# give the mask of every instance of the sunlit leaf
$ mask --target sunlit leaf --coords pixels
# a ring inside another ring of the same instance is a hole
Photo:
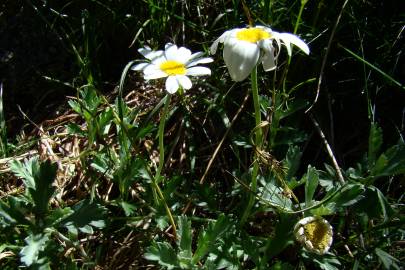
[[[197,263],[204,256],[213,248],[214,244],[222,234],[226,232],[230,225],[230,223],[228,219],[225,215],[221,214],[215,222],[210,222],[205,230],[200,233],[198,240],[197,247],[192,259],[193,264]]]
[[[192,251],[191,246],[192,242],[191,221],[188,220],[186,216],[181,216],[179,219],[179,227],[178,231],[179,235],[178,245],[180,249],[180,253],[179,255],[184,258],[188,258],[191,259],[192,255]]]
[[[61,222],[61,225],[65,226],[69,229],[72,229],[72,233],[78,229],[86,233],[93,233],[93,227],[100,229],[105,227],[105,220],[106,208],[94,202],[90,202],[89,200],[84,200],[72,207],[73,213],[66,218]]]
[[[144,255],[145,259],[158,262],[161,266],[165,266],[169,269],[173,269],[177,267],[179,267],[179,263],[176,252],[175,251],[171,246],[171,245],[165,242],[163,243],[157,242],[147,249],[147,251]]]
[[[48,211],[48,204],[54,193],[55,188],[53,185],[56,175],[57,165],[54,163],[52,163],[48,160],[44,162],[40,163],[37,158],[33,158],[23,163],[17,161],[13,161],[11,168],[15,175],[23,178],[24,183],[27,187],[28,193],[32,199],[35,209],[36,214],[42,215]]]
[[[37,262],[39,253],[45,249],[47,241],[49,239],[47,235],[43,234],[31,234],[25,239],[26,245],[20,252],[21,257],[21,261],[26,265],[29,266]]]

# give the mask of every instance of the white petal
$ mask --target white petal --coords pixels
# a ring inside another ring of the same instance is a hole
[[[202,52],[195,52],[197,53],[193,53],[190,57],[189,61],[193,61],[191,60],[196,59],[201,57],[205,54]]]
[[[198,67],[192,67],[187,69],[187,71],[186,75],[194,76],[211,75],[211,70],[209,68],[197,66]]]
[[[166,45],[165,43],[165,51],[169,49],[171,47],[176,47],[176,51],[177,50],[177,46],[175,44],[171,43],[167,43]]]
[[[146,58],[150,60],[152,60],[163,55],[163,51],[160,50],[156,51],[151,50],[149,47],[146,47],[138,49],[139,54],[140,53]]]
[[[247,78],[257,63],[260,55],[260,49],[258,45],[252,43],[241,41],[237,41],[233,38],[226,42],[224,47],[223,54],[224,60],[232,79],[235,81],[241,81]]]
[[[138,64],[134,66],[131,67],[131,70],[137,71],[142,70],[147,66],[150,64],[148,63],[142,63]]]
[[[181,86],[182,88],[187,90],[191,88],[192,87],[192,83],[190,79],[186,76],[182,75],[177,75],[176,77],[177,81]]]
[[[155,79],[165,77],[168,75],[161,70],[160,70],[158,66],[154,65],[149,65],[143,70],[144,72],[144,78],[147,80],[151,79]]]
[[[176,59],[172,59],[180,62],[185,63],[189,61],[192,54],[190,50],[184,47],[180,47],[177,52],[176,57],[177,55]]]
[[[179,84],[175,76],[169,76],[166,81],[165,84],[167,92],[171,93],[169,94],[174,94],[179,88]]]
[[[219,38],[214,41],[210,48],[210,52],[211,54],[215,54],[217,50],[217,49],[219,43],[224,43],[226,39],[230,36],[230,34],[236,30],[238,29],[232,29],[234,30],[230,30],[223,33]]]
[[[290,54],[291,56],[291,43],[295,45],[303,51],[304,53],[309,54],[309,48],[306,43],[297,36],[289,33],[278,33],[279,37],[284,43],[287,48],[289,56]]]
[[[150,74],[144,74],[144,79],[147,80],[156,79],[160,78],[167,77],[167,74],[161,71],[158,71],[158,72]]]
[[[274,70],[276,67],[275,59],[274,57],[274,53],[264,53],[262,60],[263,69],[267,72],[268,71]]]
[[[144,56],[153,51],[152,50],[149,46],[147,46],[143,47],[145,48],[139,48],[138,51],[140,53]]]
[[[202,64],[209,63],[213,62],[213,59],[209,57],[205,57],[207,58],[201,58],[191,61],[188,65],[187,63],[187,67],[190,67],[195,66],[199,64]]]
[[[275,69],[276,67],[274,52],[274,48],[272,45],[271,40],[264,40],[260,45],[264,52],[262,59],[262,64],[265,71],[270,71]]]
[[[158,66],[160,66],[160,64],[166,61],[167,61],[167,60],[164,55],[162,55],[160,56],[155,58],[151,60],[151,64]]]
[[[165,45],[165,49],[164,54],[166,59],[168,60],[170,59],[171,61],[170,57],[175,55],[178,49],[176,45],[171,43],[168,43]]]
[[[276,41],[278,50],[277,51],[277,55],[275,55],[275,59],[277,59],[279,54],[280,54],[281,45],[280,38],[280,33],[273,31],[272,30],[271,37],[271,38],[275,40]]]
[[[165,56],[167,60],[171,60],[176,61],[181,63],[185,63],[190,59],[191,55],[191,51],[188,49],[184,47],[182,47],[178,48],[177,46],[172,44],[170,47],[169,45],[165,51]]]

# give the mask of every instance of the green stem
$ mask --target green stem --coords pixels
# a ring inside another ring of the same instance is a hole
[[[307,2],[307,0],[302,0],[301,3],[300,9],[297,17],[296,23],[294,28],[294,32],[292,33],[296,34],[298,30],[299,25],[300,23],[303,10]]]
[[[176,239],[177,239],[177,231],[174,219],[170,209],[165,199],[164,195],[161,190],[157,182],[152,180],[153,186],[163,204],[167,215],[171,224],[173,230],[173,234]]]
[[[166,119],[169,111],[169,106],[171,98],[171,94],[166,94],[164,106],[159,125],[158,135],[159,141],[159,164],[152,182],[154,190],[154,195],[155,199],[159,198],[163,204],[170,222],[172,226],[173,230],[173,234],[177,239],[176,231],[176,227],[173,216],[169,207],[166,201],[163,193],[160,188],[159,183],[161,180],[161,174],[165,161],[164,137],[164,131]]]
[[[297,16],[297,18],[294,29],[293,34],[296,34],[298,30],[300,24],[303,11],[305,6],[308,1],[309,0],[301,0],[301,3],[299,12]],[[283,92],[286,93],[285,90],[285,85],[288,72],[289,66],[291,62],[291,56],[289,56],[288,59],[287,63],[285,67],[282,80],[283,86]]]
[[[250,186],[252,193],[250,194],[248,204],[242,216],[241,221],[241,226],[245,223],[249,216],[255,201],[255,196],[257,188],[257,178],[259,169],[259,165],[258,160],[257,151],[254,151],[254,155],[253,166],[251,177],[251,186]],[[256,128],[261,124],[261,117],[259,96],[257,80],[257,67],[255,67],[252,72],[251,75],[252,95],[254,104],[255,118],[255,122]],[[255,134],[255,147],[260,149],[262,142],[262,128],[257,128]]]
[[[155,178],[156,183],[159,183],[160,181],[161,172],[163,168],[165,160],[164,139],[164,131],[166,119],[168,112],[171,96],[169,93],[165,98],[165,102],[162,115],[160,121],[158,133],[159,143],[159,162],[157,170],[154,178]]]

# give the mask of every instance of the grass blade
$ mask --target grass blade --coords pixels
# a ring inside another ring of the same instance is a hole
[[[354,52],[339,44],[339,47],[343,48],[343,49],[358,60],[362,62],[371,68],[379,73],[386,79],[392,83],[398,86],[404,90],[405,90],[405,86],[403,85],[399,82],[383,71],[379,68],[369,62],[363,58],[356,54]]]

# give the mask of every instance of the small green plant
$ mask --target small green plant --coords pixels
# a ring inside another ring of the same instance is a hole
[[[81,240],[95,233],[106,226],[105,217],[106,209],[96,202],[88,200],[81,201],[70,207],[61,202],[55,201],[56,186],[54,187],[57,170],[57,165],[49,161],[41,162],[35,157],[23,163],[14,160],[11,165],[11,169],[15,176],[22,180],[24,189],[22,195],[10,196],[0,202],[1,250],[9,255],[5,267],[11,269],[17,265],[29,267],[33,269],[46,269],[63,268],[76,269],[76,261],[80,259],[82,267],[90,267],[94,264]]]
[[[403,15],[391,0],[378,5],[372,1],[244,1],[169,1],[165,0],[75,1],[27,1],[2,2],[0,35],[5,27],[12,29],[10,37],[28,36],[30,43],[1,35],[15,55],[15,62],[24,64],[16,70],[3,66],[0,47],[0,74],[6,67],[5,94],[0,88],[0,269],[144,269],[322,269],[404,269],[404,188],[405,160],[403,90],[400,67],[403,51]],[[10,77],[14,77],[22,87],[49,105],[56,117],[49,119],[27,113],[22,105],[16,114],[7,106],[20,103],[17,91],[9,91]],[[46,51],[64,50],[67,60],[51,59],[52,65],[47,69],[47,55],[38,55],[34,66],[20,47],[22,43],[33,44],[32,55],[41,47]],[[27,22],[27,15],[39,31],[51,35],[57,45],[37,40],[14,24],[22,18]],[[71,91],[67,107],[52,99],[57,85]],[[32,69],[40,79],[26,83]],[[23,124],[19,131],[13,125]]]

